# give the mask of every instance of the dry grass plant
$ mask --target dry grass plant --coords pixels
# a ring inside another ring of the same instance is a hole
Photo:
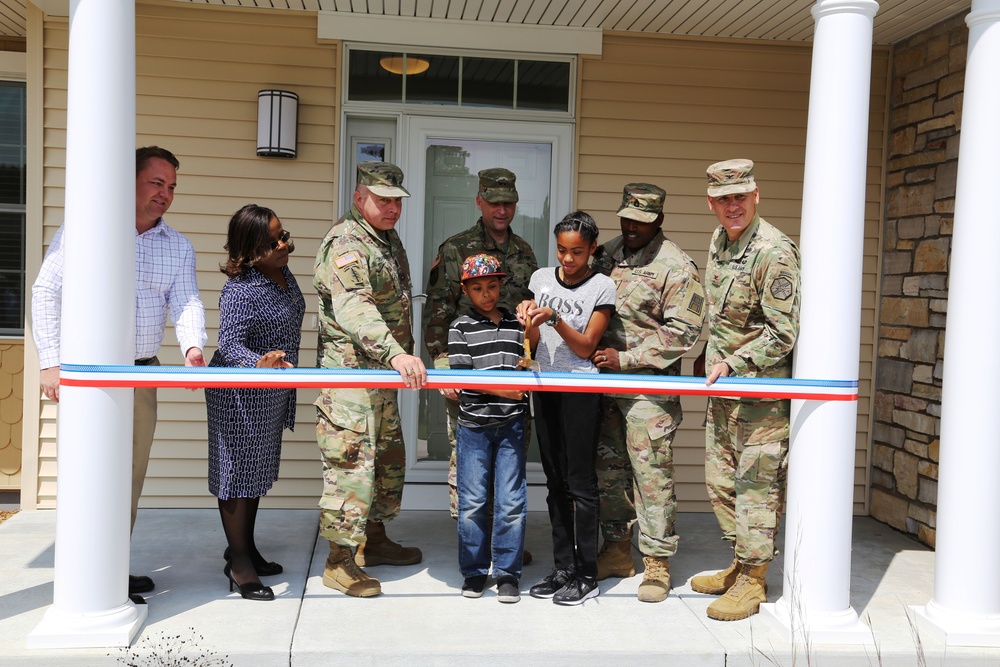
[[[133,647],[123,647],[115,657],[117,664],[126,667],[232,667],[233,663],[229,661],[229,655],[220,656],[213,652],[198,645],[204,641],[204,637],[192,628],[188,628],[188,634],[169,634],[161,631],[145,637]]]

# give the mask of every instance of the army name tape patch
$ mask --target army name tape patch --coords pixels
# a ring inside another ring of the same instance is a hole
[[[706,387],[704,377],[542,372],[427,369],[427,389],[511,389],[541,391],[564,391],[598,393],[719,396],[731,398],[767,398],[813,400],[856,401],[858,397],[858,380],[826,380],[783,378],[753,378],[723,377]],[[208,388],[404,388],[399,372],[389,370],[326,368],[261,369],[253,368],[110,365],[61,364],[60,383],[66,386],[101,388],[155,387]]]

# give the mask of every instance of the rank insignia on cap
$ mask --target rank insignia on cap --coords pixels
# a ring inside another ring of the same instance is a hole
[[[654,223],[662,212],[666,192],[660,187],[646,183],[630,183],[624,186],[622,202],[617,214],[620,217],[624,217],[646,223]]]

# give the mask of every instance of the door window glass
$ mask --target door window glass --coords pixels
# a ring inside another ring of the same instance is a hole
[[[478,171],[494,167],[504,167],[515,173],[519,199],[511,230],[530,244],[541,267],[546,265],[549,252],[552,145],[547,143],[488,141],[461,139],[428,139],[426,147],[426,171],[424,217],[424,245],[422,275],[427,276],[440,244],[449,237],[473,226],[480,216],[475,200],[478,189]],[[420,391],[417,461],[447,461],[451,452],[445,420],[445,399],[436,391]],[[529,461],[539,461],[537,444],[529,447]],[[425,349],[421,349],[425,363],[432,366]]]

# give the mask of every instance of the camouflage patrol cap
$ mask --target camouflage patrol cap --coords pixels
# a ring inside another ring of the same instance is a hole
[[[708,196],[713,198],[733,194],[754,192],[757,188],[754,176],[754,162],[748,159],[733,159],[715,163],[708,167],[707,171],[708,181],[708,186],[707,190]]]
[[[357,184],[365,186],[377,196],[397,198],[402,197],[409,197],[410,193],[402,187],[403,173],[399,167],[393,164],[384,162],[362,162],[357,165]]]
[[[631,183],[624,186],[623,197],[620,209],[617,213],[618,217],[623,217],[646,223],[656,222],[657,217],[661,214],[666,193],[662,188],[648,183]]]
[[[519,198],[515,185],[516,177],[514,173],[504,168],[492,168],[478,172],[479,182],[478,196],[489,203],[518,202]]]
[[[503,270],[499,260],[494,256],[484,253],[469,256],[463,263],[461,273],[461,281],[463,282],[470,279],[491,276],[503,277],[507,275]]]

